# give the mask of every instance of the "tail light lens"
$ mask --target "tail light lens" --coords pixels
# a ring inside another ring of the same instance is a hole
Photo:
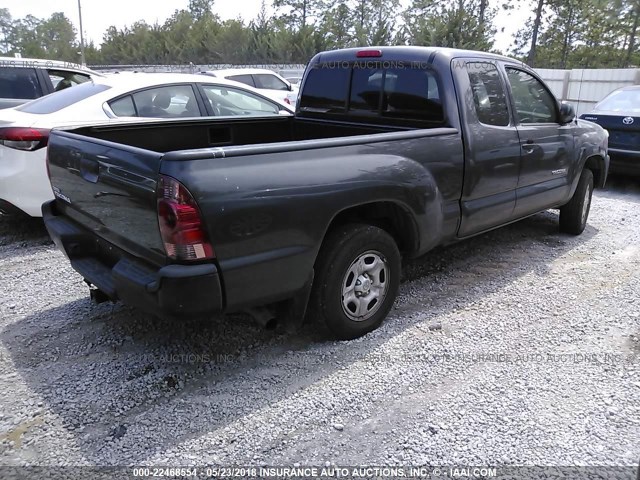
[[[159,227],[167,256],[173,260],[186,261],[195,261],[215,258],[215,254],[206,234],[199,209],[194,199],[188,190],[179,182],[172,177],[161,175],[158,185],[157,194],[157,207]]]
[[[46,146],[48,142],[49,134],[49,130],[45,129],[38,129],[18,127],[8,127],[4,128],[0,128],[0,144],[10,148],[26,151],[32,151],[37,150]]]

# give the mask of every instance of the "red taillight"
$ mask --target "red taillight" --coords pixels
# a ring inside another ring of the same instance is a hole
[[[10,148],[27,151],[33,151],[44,147],[48,144],[49,130],[45,129],[40,129],[17,127],[8,127],[4,128],[0,128],[0,144]]]
[[[356,53],[356,57],[359,58],[363,58],[382,57],[382,51],[380,50],[361,50]]]
[[[159,227],[167,256],[174,260],[185,261],[192,261],[210,259],[214,258],[215,254],[206,234],[198,206],[189,191],[179,182],[171,177],[161,175],[158,183],[157,194],[157,206]]]
[[[284,100],[284,102],[290,105],[291,105],[291,103],[289,99],[285,97]]]

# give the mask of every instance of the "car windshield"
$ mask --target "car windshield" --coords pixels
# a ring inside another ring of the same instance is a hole
[[[97,94],[109,89],[110,86],[102,84],[96,84],[92,82],[88,82],[56,92],[24,104],[18,107],[17,110],[27,113],[38,114],[48,114],[56,112],[73,104]]]
[[[640,89],[633,89],[631,90],[619,90],[611,94],[607,97],[595,107],[596,110],[609,111],[616,111],[632,113],[640,112]]]

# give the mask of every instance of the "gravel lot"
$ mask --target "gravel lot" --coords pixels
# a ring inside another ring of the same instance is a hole
[[[612,179],[607,190],[596,192],[587,231],[578,238],[557,233],[557,212],[547,212],[464,243],[438,250],[406,267],[399,299],[382,329],[353,342],[331,342],[319,327],[309,326],[292,336],[263,330],[241,315],[197,323],[179,324],[158,320],[121,305],[90,305],[86,286],[50,242],[40,221],[0,216],[0,464],[9,465],[379,465],[638,465],[640,448],[640,180]]]

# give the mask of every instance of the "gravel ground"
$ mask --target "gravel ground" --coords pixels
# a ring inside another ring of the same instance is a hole
[[[351,343],[330,341],[319,327],[307,326],[299,333],[286,335],[260,329],[242,315],[183,325],[158,320],[121,305],[90,305],[86,286],[48,239],[41,221],[1,217],[0,225],[0,464],[8,465],[394,465],[637,465],[640,451],[640,180],[613,179],[607,190],[596,193],[587,230],[580,238],[558,234],[556,212],[547,212],[477,238],[432,253],[405,268],[400,295],[386,323],[377,331]]]

